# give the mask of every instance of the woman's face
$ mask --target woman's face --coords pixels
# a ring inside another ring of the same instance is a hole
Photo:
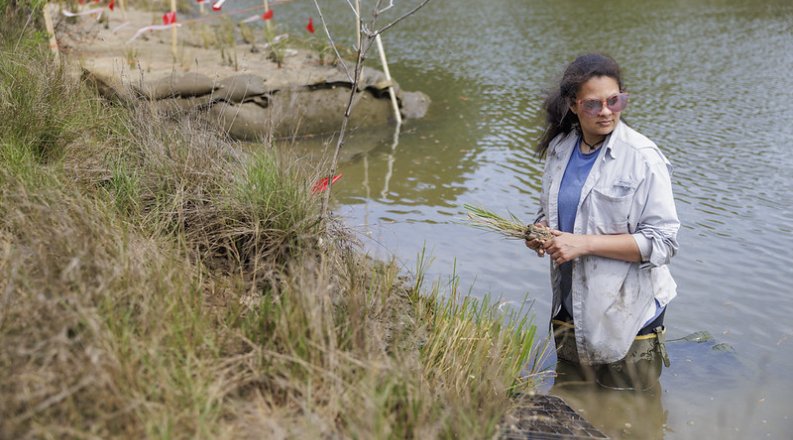
[[[591,78],[582,84],[577,94],[575,102],[571,105],[571,109],[578,117],[582,131],[587,138],[606,136],[614,130],[619,120],[621,112],[627,102],[627,96],[620,94],[619,84],[614,78],[606,76],[599,76]],[[616,107],[620,111],[612,111]]]

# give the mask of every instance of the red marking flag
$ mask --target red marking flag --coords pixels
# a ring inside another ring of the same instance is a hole
[[[170,25],[176,23],[176,13],[172,11],[163,15],[163,24],[166,25]]]
[[[313,18],[310,17],[307,25],[306,28],[308,32],[313,34],[315,31],[315,29],[313,23]]]
[[[212,9],[214,11],[221,11],[222,7],[226,0],[219,0],[214,3],[213,2]]]
[[[328,177],[321,178],[312,188],[312,193],[316,194],[325,191],[330,188],[331,185],[336,183],[342,176],[341,173],[333,177],[330,181]]]

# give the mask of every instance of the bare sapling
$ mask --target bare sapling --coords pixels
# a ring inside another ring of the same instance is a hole
[[[384,0],[377,0],[372,12],[370,20],[364,22],[358,6],[348,2],[356,18],[356,37],[360,34],[360,42],[356,48],[356,59],[351,71],[340,55],[336,44],[327,26],[318,0],[313,0],[329,42],[348,78],[352,85],[339,132],[327,180],[329,184],[328,189],[324,194],[321,206],[320,219],[325,218],[331,194],[333,176],[336,174],[340,152],[344,145],[346,133],[354,100],[361,78],[361,73],[369,50],[384,32],[392,28],[405,19],[414,14],[428,4],[432,0],[421,0],[410,10],[382,27],[378,27],[378,20],[382,13],[394,7],[394,0],[388,0],[387,5]]]

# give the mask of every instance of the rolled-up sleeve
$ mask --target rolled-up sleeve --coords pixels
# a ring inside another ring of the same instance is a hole
[[[633,236],[639,248],[642,260],[641,269],[667,265],[679,249],[677,235],[680,225],[674,201],[670,173],[667,163],[661,160],[651,160],[647,165],[645,178],[637,189],[634,209],[637,221]]]

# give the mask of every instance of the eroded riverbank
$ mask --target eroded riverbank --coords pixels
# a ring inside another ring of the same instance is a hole
[[[302,38],[290,37],[287,32],[276,35],[219,14],[186,16],[171,24],[157,25],[158,13],[129,9],[123,13],[99,8],[96,14],[68,17],[63,14],[75,14],[53,3],[48,10],[55,19],[55,32],[60,48],[79,68],[81,76],[95,84],[104,97],[126,100],[149,99],[169,113],[197,113],[236,139],[258,141],[271,137],[286,138],[332,134],[338,130],[349,100],[354,77],[354,62],[341,60],[313,35]],[[364,66],[352,104],[351,128],[382,128],[393,124],[395,119],[388,89],[394,90],[401,118],[422,118],[431,104],[426,93],[403,90],[380,70]]]

